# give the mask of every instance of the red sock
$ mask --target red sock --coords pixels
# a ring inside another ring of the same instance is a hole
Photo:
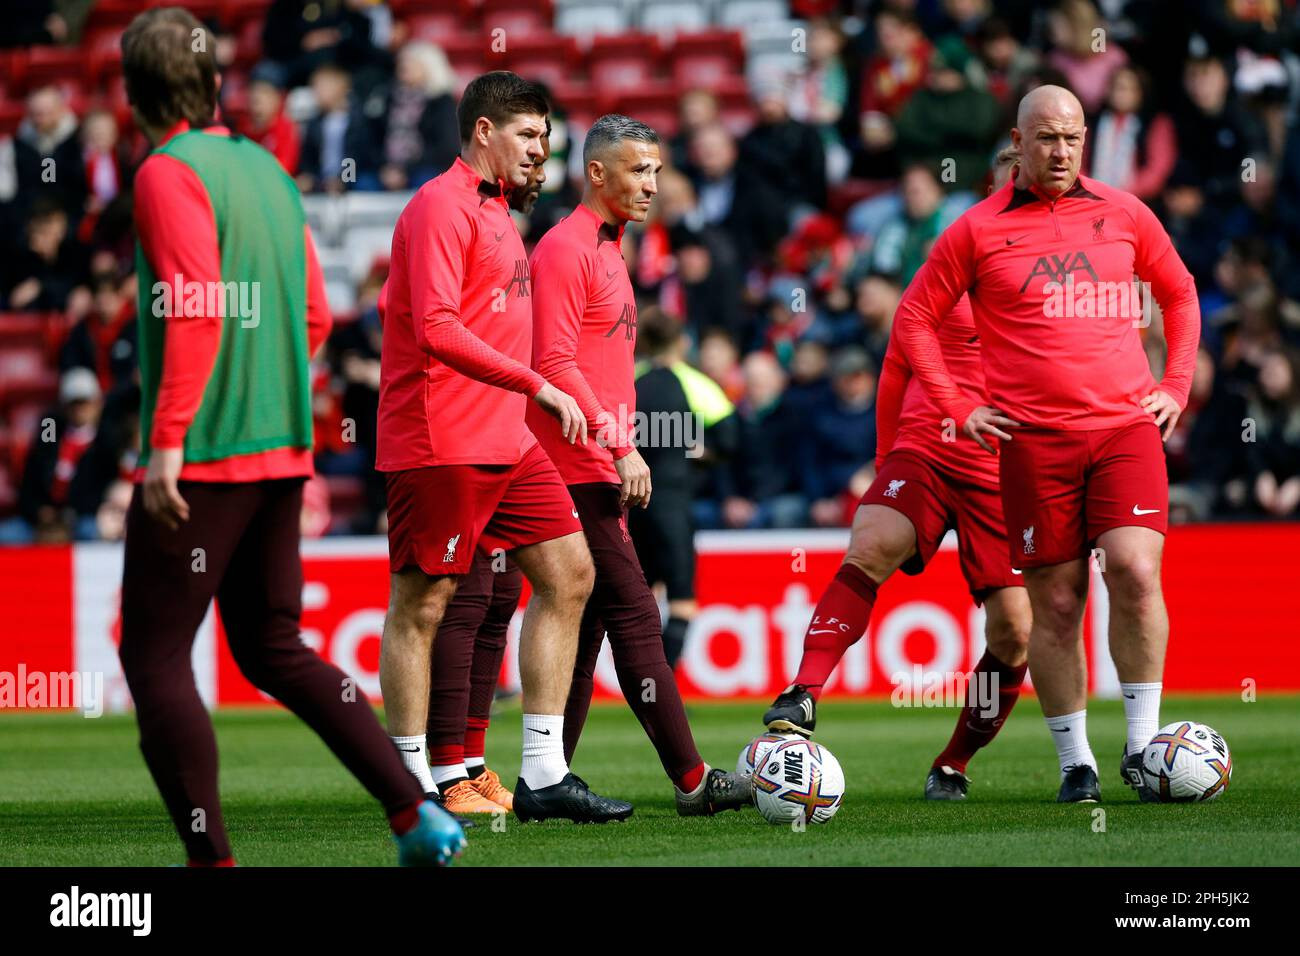
[[[418,824],[419,818],[418,812],[419,802],[409,805],[405,808],[389,815],[388,819],[393,833],[398,836],[408,833]]]
[[[485,747],[485,738],[489,722],[486,718],[467,717],[463,751],[465,763],[484,763]]]
[[[1010,667],[999,660],[987,649],[971,676],[970,701],[980,674],[995,675],[997,682],[997,697],[996,712],[985,716],[981,703],[969,703],[962,709],[952,736],[943,752],[937,757],[932,766],[946,765],[962,773],[977,750],[987,745],[998,733],[1019,697],[1027,666]]]
[[[444,744],[428,747],[427,751],[429,764],[435,767],[452,766],[464,763],[464,748],[460,743],[455,744]]]
[[[847,649],[865,634],[879,586],[855,565],[844,563],[821,597],[805,635],[803,656],[794,683],[806,686],[815,700],[820,697],[823,686]]]
[[[701,763],[676,780],[675,783],[678,789],[686,793],[694,791],[699,785],[703,778],[705,771],[705,764]]]

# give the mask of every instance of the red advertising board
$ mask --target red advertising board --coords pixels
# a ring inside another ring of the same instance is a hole
[[[1164,685],[1171,691],[1238,691],[1248,679],[1261,690],[1300,690],[1300,524],[1191,526],[1171,530],[1162,577],[1170,614],[1171,638]],[[819,593],[833,575],[848,537],[837,530],[760,533],[704,533],[699,536],[698,590],[701,610],[692,624],[678,678],[686,697],[771,697],[786,684],[798,665],[803,633]],[[116,657],[121,548],[107,544],[0,550],[0,672],[77,670],[104,673],[108,710],[130,706]],[[920,577],[897,575],[882,588],[868,635],[851,649],[833,677],[827,694],[885,695],[899,673],[960,672],[970,668],[983,650],[983,617],[966,592],[953,547],[943,548]],[[305,541],[303,641],[353,676],[366,693],[378,700],[378,654],[388,587],[385,541],[381,537]],[[194,666],[199,689],[210,705],[254,704],[267,700],[241,676],[222,638],[217,614],[210,614],[195,639]],[[1119,690],[1106,648],[1108,603],[1103,574],[1095,570],[1085,630],[1092,693],[1112,697]],[[616,698],[619,692],[607,648],[597,671],[597,695]],[[516,615],[502,681],[517,683],[515,656],[520,615]]]

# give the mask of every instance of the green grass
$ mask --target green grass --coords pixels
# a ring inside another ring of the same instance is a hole
[[[581,828],[564,822],[523,825],[509,817],[502,833],[483,825],[471,831],[462,865],[1300,865],[1300,816],[1297,812],[1296,769],[1300,766],[1299,697],[1289,696],[1244,703],[1235,697],[1169,698],[1161,710],[1167,721],[1190,716],[1222,732],[1234,753],[1232,788],[1218,801],[1203,805],[1143,805],[1119,782],[1117,767],[1124,719],[1118,702],[1092,704],[1089,735],[1101,761],[1105,832],[1095,832],[1094,807],[1055,805],[1058,773],[1054,754],[1035,700],[1024,701],[995,743],[971,763],[972,795],[963,805],[931,805],[920,799],[925,772],[951,730],[954,710],[895,710],[886,703],[829,702],[820,710],[818,738],[838,756],[849,780],[845,803],[832,823],[799,832],[767,824],[752,810],[711,819],[680,819],[654,753],[625,706],[595,707],[573,767],[602,792],[634,801],[637,813],[625,824]],[[181,860],[181,850],[139,754],[131,717],[84,718],[60,714],[0,715],[0,865],[159,865]],[[309,730],[281,710],[218,713],[225,814],[235,852],[242,865],[389,865],[395,857],[380,811]],[[688,709],[704,758],[730,769],[742,744],[759,731],[760,704],[694,704]],[[505,782],[514,781],[518,768],[519,715],[498,717],[489,735],[489,756]]]

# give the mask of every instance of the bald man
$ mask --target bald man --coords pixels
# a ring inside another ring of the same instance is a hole
[[[1022,157],[1017,179],[969,210],[941,236],[900,303],[894,333],[919,381],[942,413],[998,460],[1011,563],[1022,570],[1032,609],[1028,663],[1060,761],[1060,802],[1099,802],[1097,764],[1086,736],[1087,668],[1080,627],[1089,585],[1089,556],[1097,551],[1110,599],[1109,643],[1123,693],[1128,728],[1120,774],[1142,799],[1152,799],[1139,772],[1141,752],[1157,730],[1168,621],[1159,577],[1169,501],[1163,446],[1187,402],[1195,361],[1200,322],[1194,282],[1153,213],[1133,195],[1079,175],[1086,132],[1081,105],[1072,92],[1043,85],[1021,100],[1012,139]],[[940,327],[964,293],[969,293],[985,374],[988,399],[963,390],[948,370],[940,347]],[[1152,374],[1140,339],[1153,296],[1163,311],[1168,353],[1165,374],[1158,383]]]

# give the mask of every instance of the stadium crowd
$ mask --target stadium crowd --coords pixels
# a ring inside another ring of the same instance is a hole
[[[777,12],[795,18],[794,55],[756,56],[750,36],[737,72],[749,99],[738,109],[710,83],[672,97],[675,115],[649,117],[669,143],[652,218],[624,241],[643,321],[675,320],[690,339],[690,360],[720,386],[733,406],[697,461],[696,523],[701,528],[845,526],[874,473],[876,381],[898,299],[939,232],[986,192],[991,156],[1007,142],[1016,102],[1031,87],[1048,82],[1072,88],[1090,114],[1084,174],[1135,193],[1156,211],[1197,282],[1205,323],[1191,401],[1167,447],[1173,520],[1297,518],[1300,507],[1300,15],[1292,0],[1193,0],[1183,3],[1065,0],[1050,5],[1014,0],[795,0]],[[0,371],[0,542],[121,538],[138,434],[131,174],[147,150],[112,83],[112,51],[86,32],[99,3],[31,1],[7,13],[0,73]],[[454,18],[419,25],[423,4],[361,0],[192,3],[217,36],[224,123],[267,147],[306,194],[411,191],[456,158],[455,96],[471,76],[442,49],[463,44],[465,22],[489,37],[494,9],[534,8],[555,21],[576,2],[451,3]],[[368,533],[383,530],[383,486],[373,471],[381,330],[376,305],[388,265],[381,255],[370,264],[315,366],[318,477],[307,487],[304,533]],[[552,153],[543,200],[522,227],[530,244],[576,204],[574,162],[592,103],[552,83]],[[109,64],[79,88],[32,67],[46,49]],[[1143,335],[1158,378],[1164,352],[1158,312]],[[706,6],[721,25],[728,3]]]

